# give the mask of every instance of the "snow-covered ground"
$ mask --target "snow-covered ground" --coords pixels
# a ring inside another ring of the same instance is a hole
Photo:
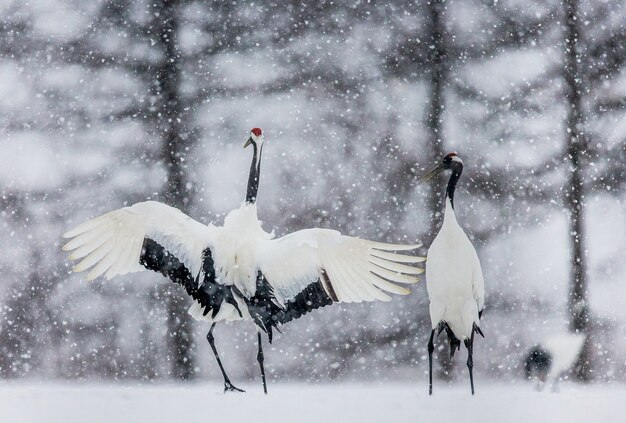
[[[485,384],[478,380],[477,393],[473,398],[469,393],[469,386],[459,383],[450,387],[437,382],[433,397],[427,396],[427,385],[407,384],[376,385],[358,384],[316,385],[270,384],[270,395],[265,396],[259,387],[247,385],[248,393],[222,395],[220,386],[199,384],[190,386],[170,385],[142,386],[38,384],[7,383],[0,386],[0,422],[44,422],[48,423],[97,422],[226,422],[230,421],[267,422],[285,421],[302,423],[359,422],[412,422],[519,423],[538,422],[623,422],[626,385],[607,386],[563,384],[559,393],[533,391],[531,384]]]

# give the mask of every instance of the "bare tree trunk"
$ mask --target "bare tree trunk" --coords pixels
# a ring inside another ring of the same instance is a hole
[[[430,97],[428,101],[428,113],[427,118],[428,130],[427,153],[431,165],[438,163],[442,160],[445,153],[442,135],[442,121],[445,104],[445,91],[448,75],[448,65],[446,49],[446,32],[444,16],[445,5],[443,0],[433,0],[428,3],[430,18],[430,25],[429,32],[433,49],[429,60],[430,70]],[[430,246],[441,224],[443,213],[443,193],[442,184],[435,182],[428,185],[427,201],[429,209],[429,219],[430,225],[427,234],[422,238],[426,245]],[[445,380],[450,380],[453,363],[448,353],[438,354],[438,359],[440,363],[440,377]]]
[[[430,66],[430,97],[428,101],[428,113],[427,117],[428,131],[427,152],[431,166],[442,160],[445,153],[442,135],[442,118],[445,105],[444,92],[448,76],[446,49],[446,33],[444,17],[444,5],[443,0],[432,0],[429,4],[430,26],[429,31],[433,47],[429,62]],[[430,228],[424,240],[428,246],[434,238],[440,225],[442,213],[442,191],[441,184],[433,183],[429,185],[428,199]]]
[[[566,84],[567,116],[566,156],[570,163],[569,179],[565,187],[565,195],[564,202],[569,213],[569,226],[571,258],[570,290],[568,308],[570,317],[569,328],[571,332],[588,334],[589,328],[589,309],[587,300],[588,294],[587,290],[585,244],[584,229],[584,191],[581,161],[585,153],[586,147],[585,135],[583,131],[584,125],[584,119],[581,106],[582,86],[582,73],[579,68],[580,40],[578,8],[578,0],[565,0],[565,56],[564,79]],[[592,368],[590,360],[589,341],[587,339],[577,367],[576,376],[581,380],[587,381],[591,379]]]
[[[184,129],[184,112],[180,97],[181,57],[177,42],[178,26],[178,2],[174,0],[164,0],[154,6],[159,12],[157,33],[164,53],[162,62],[156,71],[157,109],[159,113],[157,117],[157,130],[162,139],[161,155],[163,162],[167,168],[167,182],[162,194],[167,203],[186,212],[191,198],[191,193],[186,180],[186,155],[190,148],[191,138],[187,136],[183,137]],[[167,290],[171,293],[167,297],[168,354],[172,363],[172,376],[178,379],[185,380],[193,379],[194,374],[195,354],[193,350],[193,343],[191,319],[187,313],[188,303],[187,297],[182,295],[182,290]]]

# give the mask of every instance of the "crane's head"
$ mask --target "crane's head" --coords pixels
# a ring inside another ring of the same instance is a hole
[[[463,162],[459,156],[455,152],[451,152],[445,156],[440,164],[438,165],[421,179],[425,182],[430,180],[443,171],[447,170],[451,170],[456,173],[460,174],[463,169]]]
[[[244,147],[245,149],[248,145],[253,144],[258,147],[258,146],[262,145],[264,139],[262,131],[260,128],[254,128],[250,130],[248,138],[245,144],[244,143]]]

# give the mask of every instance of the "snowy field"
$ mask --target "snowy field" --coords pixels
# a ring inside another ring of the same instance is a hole
[[[185,387],[171,385],[139,386],[37,384],[8,383],[0,386],[0,410],[2,422],[31,422],[64,423],[193,421],[202,422],[252,421],[265,422],[285,421],[302,423],[311,422],[387,422],[391,423],[408,422],[482,422],[521,422],[622,422],[625,411],[626,385],[600,386],[563,385],[559,393],[535,392],[530,385],[482,384],[478,381],[476,397],[469,396],[469,387],[460,384],[450,387],[437,383],[435,394],[429,398],[426,385],[421,386],[402,384],[368,386],[364,384],[310,385],[272,384],[270,394],[266,396],[260,390],[246,384],[247,394],[222,394],[218,385],[196,385]]]

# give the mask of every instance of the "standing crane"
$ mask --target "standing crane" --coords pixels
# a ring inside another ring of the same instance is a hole
[[[258,332],[258,358],[265,394],[267,390],[265,378],[261,331],[266,333],[271,344],[273,329],[316,309],[332,304],[392,299],[386,292],[405,295],[411,291],[397,284],[412,284],[418,281],[417,275],[424,271],[414,265],[425,260],[421,257],[396,252],[416,249],[420,245],[398,245],[375,242],[342,235],[337,231],[317,228],[298,231],[277,239],[262,229],[256,206],[264,137],[260,128],[253,128],[243,148],[252,145],[253,151],[245,202],[225,217],[223,226],[201,224],[174,208],[155,201],[142,202],[104,214],[78,226],[63,236],[71,239],[62,250],[72,250],[71,260],[83,259],[72,269],[77,273],[91,268],[86,280],[92,280],[102,275],[109,279],[118,275],[145,270],[159,272],[184,288],[194,301],[188,312],[193,318],[211,323],[207,338],[224,379],[225,391],[243,391],[232,384],[222,364],[214,342],[213,330],[219,321],[253,320]]]
[[[472,396],[474,392],[473,371],[473,350],[474,334],[477,333],[484,337],[479,325],[484,306],[484,281],[480,263],[475,249],[456,219],[454,208],[454,196],[456,185],[463,170],[463,163],[456,153],[449,153],[444,157],[443,161],[422,179],[428,181],[445,170],[450,170],[451,174],[446,191],[444,220],[441,228],[428,250],[426,265],[426,274],[427,290],[430,302],[430,314],[432,329],[428,344],[429,364],[429,394],[432,395],[432,357],[434,349],[434,337],[436,329],[440,333],[445,329],[448,339],[451,357],[463,341],[468,351],[467,365],[469,372]]]

